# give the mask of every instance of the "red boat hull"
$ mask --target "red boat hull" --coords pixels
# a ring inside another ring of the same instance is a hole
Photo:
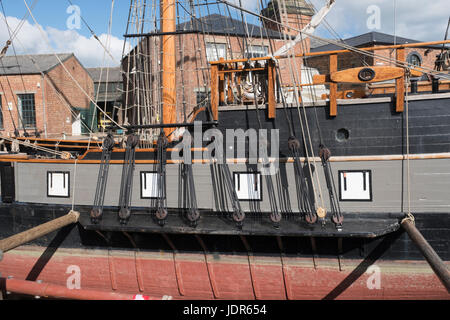
[[[164,252],[147,252],[67,249],[59,249],[46,261],[43,247],[22,247],[6,254],[0,264],[0,272],[3,277],[11,276],[15,279],[41,280],[46,283],[65,286],[79,276],[79,288],[87,290],[97,290],[111,292],[148,295],[156,297],[171,296],[175,299],[207,300],[214,299],[241,300],[267,300],[338,299],[449,299],[450,295],[425,261],[376,261],[369,269],[363,261],[330,259],[314,259],[287,257],[270,257],[264,256],[196,254]]]

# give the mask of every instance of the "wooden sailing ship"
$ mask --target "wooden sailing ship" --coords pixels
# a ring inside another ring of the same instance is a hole
[[[21,287],[13,279],[39,280],[56,285],[66,285],[74,269],[81,277],[81,290],[107,292],[187,299],[357,299],[449,298],[447,289],[441,284],[448,282],[448,270],[442,268],[434,274],[401,227],[410,223],[413,213],[416,224],[444,260],[449,261],[449,228],[448,173],[450,169],[449,81],[435,79],[437,75],[448,79],[448,73],[415,66],[405,61],[405,50],[450,42],[417,43],[356,49],[341,43],[342,51],[312,53],[305,49],[309,37],[335,3],[330,1],[318,12],[311,11],[310,19],[292,27],[281,22],[293,1],[271,1],[261,13],[276,12],[271,18],[250,12],[226,1],[214,4],[229,12],[236,9],[244,23],[244,14],[253,14],[262,20],[259,36],[247,29],[242,45],[252,36],[271,43],[271,51],[258,57],[246,56],[207,60],[205,37],[214,37],[209,21],[195,14],[214,5],[207,2],[164,0],[159,3],[132,1],[129,26],[136,28],[135,35],[128,29],[125,37],[137,45],[122,60],[126,106],[123,111],[128,123],[111,125],[100,149],[90,142],[66,141],[56,150],[49,140],[29,137],[4,138],[21,151],[0,154],[1,178],[0,239],[57,218],[61,219],[38,230],[34,236],[23,234],[0,242],[0,250],[7,251],[0,262],[2,277],[12,276],[9,289]],[[375,57],[378,50],[396,50],[396,59],[388,59],[389,65],[338,69],[338,54],[351,53]],[[327,74],[313,74],[306,61],[313,56],[326,56],[329,61]],[[384,81],[394,81],[388,86],[393,93],[367,95],[360,89]],[[425,74],[432,75],[431,92],[418,92],[415,78]],[[199,60],[186,56],[183,48],[190,45],[198,50]],[[339,90],[342,84],[354,84],[358,89]],[[127,131],[123,141],[114,134],[118,129]],[[182,10],[190,13],[185,23],[179,22]],[[370,282],[376,272],[381,272],[382,282]],[[204,89],[192,95],[195,82],[202,84]],[[226,44],[231,44],[231,31],[227,31]],[[149,34],[143,32],[145,24],[151,25]],[[266,31],[274,24],[279,31]],[[18,246],[33,239],[30,246]],[[66,225],[56,233],[47,233]],[[152,19],[146,21],[144,10]]]

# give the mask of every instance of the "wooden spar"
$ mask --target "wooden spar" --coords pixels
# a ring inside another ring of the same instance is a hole
[[[177,119],[176,114],[177,97],[176,96],[176,39],[174,34],[171,34],[162,36],[162,92],[163,114],[162,118],[164,123],[176,123]],[[162,33],[172,33],[176,32],[176,0],[161,0],[161,15]],[[167,137],[171,140],[171,134],[176,128],[165,128],[164,131]]]
[[[450,272],[445,263],[443,262],[430,245],[415,226],[414,222],[411,219],[407,218],[402,221],[401,225],[406,231],[411,239],[419,249],[422,253],[433,270],[439,279],[446,288],[450,294]]]
[[[78,222],[80,216],[80,212],[71,211],[69,214],[36,227],[26,231],[2,240],[0,240],[0,251],[7,252],[27,243],[34,240],[39,238],[64,227]]]
[[[219,80],[218,69],[218,65],[215,65],[211,66],[211,106],[213,119],[214,121],[218,121],[219,108]]]
[[[78,300],[162,300],[162,298],[122,293],[100,291],[94,290],[87,290],[83,289],[75,290],[68,289],[66,286],[62,286],[45,283],[39,283],[25,280],[7,279],[1,279],[0,283],[4,284],[4,288],[0,288],[13,293],[48,298]]]
[[[405,78],[403,77],[399,77],[401,78],[396,79],[396,111],[398,112],[402,112],[404,111],[405,99]],[[397,50],[396,55],[396,59],[399,61],[404,62],[405,60],[405,48],[401,48]]]
[[[267,65],[268,77],[268,118],[271,119],[275,119],[276,117],[276,103],[275,86],[276,80],[275,82],[276,77],[275,64],[273,60],[269,60]]]
[[[338,88],[337,83],[330,83],[330,95],[329,97],[330,111],[329,113],[331,117],[337,116],[337,90]],[[337,54],[333,54],[329,56],[329,68],[330,74],[334,74],[333,73],[338,71],[338,58]]]

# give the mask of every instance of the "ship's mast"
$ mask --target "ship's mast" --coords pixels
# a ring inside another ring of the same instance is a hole
[[[162,33],[173,33],[169,35],[163,35],[162,40],[162,113],[163,111],[162,120],[164,124],[171,124],[176,123],[176,106],[177,102],[176,89],[176,39],[174,34],[176,31],[176,0],[161,0],[161,15]],[[165,131],[166,136],[169,136],[174,130],[174,128],[166,128]]]

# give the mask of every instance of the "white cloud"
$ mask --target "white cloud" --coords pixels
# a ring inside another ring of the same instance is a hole
[[[377,31],[389,34],[394,34],[394,0],[336,0],[336,4],[332,11],[328,16],[327,20],[334,30],[343,38],[354,36],[372,31]],[[435,0],[431,1],[415,0],[396,0],[396,34],[399,36],[424,41],[443,40],[450,12],[450,1],[446,0]],[[380,9],[380,14],[381,24],[379,30],[370,30],[367,26],[367,21],[370,17],[367,13],[367,8],[372,5],[377,5]],[[332,37],[323,25],[317,33],[322,36]],[[325,4],[326,0],[313,0],[311,1],[318,9]]]
[[[244,8],[248,10],[251,10],[255,12],[259,9],[260,3],[259,5],[260,1],[258,0],[229,0],[229,2],[234,4],[238,6],[242,6]]]
[[[26,21],[19,32],[15,47],[19,54],[33,54],[57,52],[73,52],[86,67],[95,67],[102,66],[103,62],[104,50],[95,38],[83,36],[75,30],[60,30],[50,27],[44,27],[45,38],[52,44],[51,50],[43,39],[38,27]],[[425,41],[443,39],[450,9],[450,1],[444,0],[425,1],[421,0],[396,0],[397,5],[396,32],[398,36]],[[343,38],[354,36],[371,31],[367,26],[368,17],[367,8],[372,5],[380,7],[381,19],[380,29],[375,31],[394,34],[394,0],[336,0],[336,5],[327,17],[328,24]],[[110,51],[115,59],[114,63],[106,54],[106,65],[118,65],[122,55],[124,41],[112,35],[110,45]],[[9,37],[4,18],[0,12],[0,50]],[[247,9],[255,12],[259,11],[259,0],[241,0],[242,6]],[[322,23],[317,32],[320,37],[335,38]],[[15,29],[21,21],[14,17],[8,17],[7,20],[11,28]],[[310,0],[318,9],[325,4],[327,0]],[[106,46],[107,35],[102,33],[99,37]],[[254,24],[257,20],[253,21],[248,15],[249,22]],[[228,0],[235,3],[239,5],[239,0]],[[10,48],[9,54],[13,53]]]
[[[358,35],[372,31],[377,31],[389,34],[394,34],[394,3],[396,3],[396,26],[395,31],[398,36],[409,38],[422,41],[443,40],[450,12],[450,0],[378,0],[336,0],[336,4],[327,17],[327,21],[334,31],[342,38],[346,38]],[[368,28],[367,23],[369,16],[367,12],[367,8],[374,5],[380,8],[380,18],[381,20],[380,29],[376,30],[372,30]],[[259,0],[229,0],[227,0],[239,6],[240,1],[243,7],[256,13],[259,9]],[[323,23],[319,28],[317,32],[319,36],[335,39],[335,34],[329,32]],[[308,3],[312,3],[319,10],[328,0],[307,0]]]
[[[118,66],[122,57],[122,53],[124,41],[114,36],[110,37],[109,51],[114,58],[113,61],[107,53],[105,56],[105,50],[97,40],[92,36],[88,38],[80,34],[75,30],[60,30],[50,27],[43,28],[43,35],[39,30],[38,26],[25,21],[17,36],[14,44],[17,54],[33,54],[58,53],[74,53],[76,57],[80,60],[85,67]],[[4,44],[9,38],[8,30],[4,21],[4,17],[0,13],[0,43]],[[6,17],[11,30],[15,30],[21,21],[14,17]],[[108,37],[106,34],[100,34],[99,38],[106,47]],[[10,48],[7,54],[13,54],[12,48]],[[129,44],[127,44],[127,50],[129,50]],[[50,48],[48,43],[52,44]]]

